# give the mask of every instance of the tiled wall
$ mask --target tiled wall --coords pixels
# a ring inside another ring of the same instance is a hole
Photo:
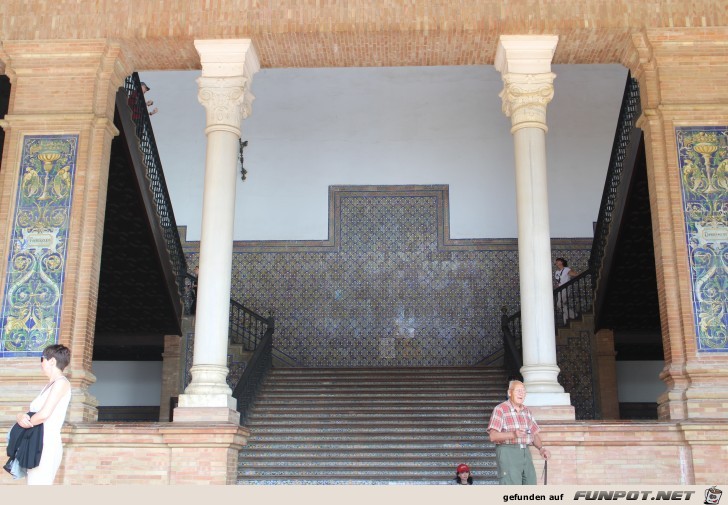
[[[38,356],[46,346],[57,343],[61,310],[64,276],[78,143],[78,135],[37,135],[24,137],[13,222],[11,243],[0,321],[0,357],[15,357]]]
[[[676,127],[676,136],[686,228],[685,233],[689,255],[697,347],[699,351],[728,352],[728,340],[725,335],[728,322],[728,298],[726,294],[726,260],[728,256],[728,126],[714,127]]]
[[[515,239],[449,239],[448,186],[331,186],[329,239],[325,241],[290,241],[236,242],[233,263],[233,297],[258,313],[276,315],[274,346],[295,358],[300,365],[310,367],[459,366],[473,365],[501,347],[500,318],[504,305],[510,314],[519,309],[518,247]],[[553,256],[565,256],[578,271],[586,269],[592,239],[554,240]],[[186,244],[191,270],[197,263],[197,243]]]

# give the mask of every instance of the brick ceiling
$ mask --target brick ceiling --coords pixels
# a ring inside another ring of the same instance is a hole
[[[728,2],[721,0],[339,0],[6,0],[0,1],[0,41],[81,38],[110,38],[126,46],[136,70],[199,69],[199,59],[193,45],[193,39],[218,38],[252,38],[264,67],[400,66],[492,64],[499,34],[559,34],[560,40],[553,63],[620,63],[631,33],[647,28],[695,29],[702,30],[728,26]]]

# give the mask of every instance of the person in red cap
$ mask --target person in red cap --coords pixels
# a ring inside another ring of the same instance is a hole
[[[457,466],[455,480],[457,484],[466,485],[473,485],[473,479],[470,473],[470,470],[467,464],[461,464]]]

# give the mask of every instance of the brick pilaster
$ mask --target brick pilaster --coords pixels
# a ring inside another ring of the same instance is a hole
[[[601,329],[595,334],[597,349],[597,368],[599,389],[600,407],[602,419],[619,419],[619,408],[614,340],[614,335],[612,330]]]
[[[160,413],[159,420],[162,422],[170,420],[170,399],[175,396],[178,396],[181,391],[180,377],[181,367],[180,361],[181,357],[181,337],[178,335],[165,335],[164,340],[164,351],[162,355],[163,360],[162,369],[161,396],[160,401]]]
[[[88,386],[95,381],[91,368],[96,308],[111,141],[118,132],[113,124],[115,95],[131,68],[120,45],[103,39],[70,41],[12,41],[2,43],[0,55],[12,85],[9,113],[2,122],[6,135],[3,168],[0,179],[0,279],[6,280],[9,241],[14,225],[13,220],[24,138],[28,135],[77,135],[78,143],[72,205],[70,216],[58,341],[70,347],[73,359],[66,370],[73,387],[73,395],[67,420],[87,421],[96,419],[96,401],[88,392]],[[18,409],[25,408],[45,380],[34,358],[4,358],[0,373],[0,389],[13,392],[12,398],[5,397],[0,404],[0,418],[8,418]]]
[[[637,125],[644,130],[647,160],[647,167],[663,342],[665,354],[665,367],[661,375],[669,390],[658,399],[660,419],[728,418],[728,352],[698,352],[692,300],[692,286],[685,231],[686,225],[682,201],[675,128],[685,126],[719,126],[728,124],[728,88],[725,84],[728,79],[728,28],[677,29],[651,29],[632,35],[632,49],[625,53],[624,61],[640,84],[643,113]]]

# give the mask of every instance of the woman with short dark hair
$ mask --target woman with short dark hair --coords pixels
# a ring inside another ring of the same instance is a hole
[[[29,413],[22,413],[17,415],[17,424],[23,428],[31,428],[43,423],[43,447],[39,466],[27,470],[27,485],[52,485],[61,462],[63,449],[60,432],[66,416],[66,412],[71,398],[71,384],[62,372],[70,362],[70,351],[66,346],[58,344],[46,347],[41,357],[41,369],[49,381],[38,396],[30,403]]]

